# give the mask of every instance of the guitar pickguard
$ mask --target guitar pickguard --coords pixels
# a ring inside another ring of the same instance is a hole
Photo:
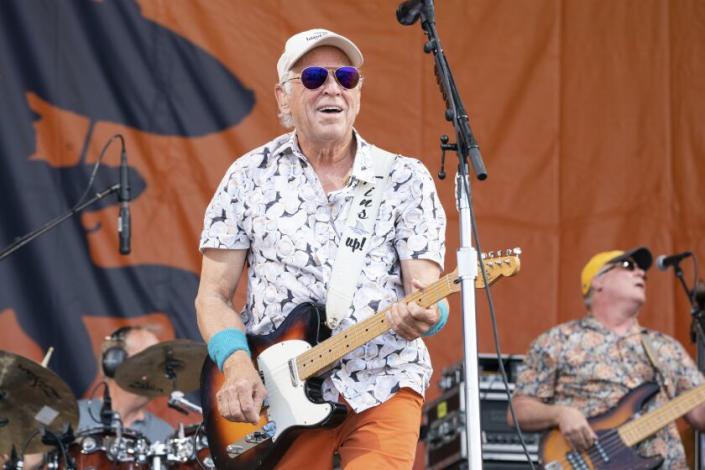
[[[272,438],[275,443],[281,434],[294,427],[306,427],[317,426],[324,422],[333,412],[333,406],[329,403],[315,403],[310,401],[306,393],[305,383],[296,376],[295,369],[290,366],[290,361],[303,352],[312,347],[304,341],[288,340],[271,346],[260,354],[257,360],[268,394],[269,407],[267,411],[269,422],[274,424],[275,430]]]

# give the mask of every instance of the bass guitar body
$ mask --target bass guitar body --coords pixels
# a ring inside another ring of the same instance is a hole
[[[662,463],[663,459],[659,457],[646,458],[639,455],[635,448],[626,445],[620,436],[617,428],[632,418],[635,414],[640,412],[645,402],[655,395],[659,389],[658,385],[651,383],[645,383],[634,389],[620,399],[616,406],[606,412],[589,419],[589,424],[598,436],[596,443],[589,449],[580,453],[573,450],[570,444],[556,428],[543,436],[540,446],[539,453],[544,470],[570,470],[575,469],[590,470],[647,470],[658,468]]]
[[[318,377],[299,382],[291,365],[294,358],[330,336],[330,331],[325,324],[325,308],[308,302],[296,307],[276,330],[268,335],[248,335],[248,343],[266,386],[268,395],[257,425],[228,421],[220,415],[217,409],[216,394],[224,382],[224,377],[210,358],[206,358],[201,377],[201,395],[206,432],[212,457],[217,468],[223,470],[269,469],[274,467],[303,430],[319,427],[333,427],[341,423],[347,412],[345,406],[337,403],[323,401],[321,388],[322,382]]]

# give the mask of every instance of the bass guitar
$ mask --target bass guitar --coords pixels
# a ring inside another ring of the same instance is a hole
[[[344,356],[390,329],[386,316],[386,309],[334,336],[330,336],[330,330],[326,327],[324,306],[305,303],[296,307],[276,330],[268,335],[248,335],[248,343],[267,390],[267,396],[258,424],[231,422],[222,417],[217,410],[216,394],[224,382],[224,376],[208,357],[205,361],[201,377],[201,394],[205,426],[211,454],[217,469],[272,469],[298,436],[307,429],[325,426],[334,427],[342,421],[346,413],[344,405],[323,400],[321,389],[323,380],[317,375],[330,369]],[[461,289],[460,280],[456,270],[431,285],[404,298],[401,302],[415,302],[421,306],[427,307]],[[512,276],[520,270],[519,248],[482,256],[487,279],[490,284],[503,276]],[[474,283],[476,287],[485,287],[481,272]]]
[[[611,470],[625,469],[646,470],[657,468],[662,464],[663,457],[641,457],[634,447],[643,440],[655,433],[673,421],[705,402],[705,384],[685,392],[665,405],[634,419],[634,415],[639,412],[644,404],[659,391],[659,386],[651,381],[636,387],[619,400],[616,406],[609,410],[588,420],[588,422],[597,435],[597,439],[591,448],[582,452],[575,452],[557,428],[543,436],[540,446],[539,454],[544,470],[580,469]]]

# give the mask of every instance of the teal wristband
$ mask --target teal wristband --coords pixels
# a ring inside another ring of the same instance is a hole
[[[212,336],[207,345],[209,356],[217,365],[222,372],[224,363],[233,353],[239,350],[245,351],[251,356],[245,333],[238,329],[234,328],[229,328],[221,331]]]
[[[436,304],[439,310],[440,317],[437,323],[432,326],[427,332],[422,335],[425,337],[432,336],[438,333],[446,324],[448,319],[449,314],[448,303],[442,300]]]

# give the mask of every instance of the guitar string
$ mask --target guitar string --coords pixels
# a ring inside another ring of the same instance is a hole
[[[548,463],[558,462],[562,466],[569,466],[569,468],[576,468],[568,455],[573,454],[577,454],[583,462],[585,459],[583,454],[587,454],[590,458],[590,462],[595,466],[596,458],[602,459],[602,454],[594,444],[590,449],[579,453],[575,451],[566,452],[563,456],[556,460],[552,460]],[[616,431],[610,434],[605,441],[605,445],[601,445],[604,451],[609,457],[610,453],[621,448],[619,435]]]
[[[614,428],[604,440],[599,440],[601,446],[604,452],[608,456],[623,447],[631,448],[624,442],[618,430]],[[582,460],[584,458],[583,454],[587,454],[590,458],[590,459],[594,466],[596,462],[604,460],[602,453],[595,444],[591,448],[578,454]],[[564,457],[558,459],[558,462],[562,464],[568,464],[571,468],[575,468],[567,455],[571,453],[577,453],[576,451],[566,452]]]
[[[367,333],[369,328],[378,328],[384,321],[384,317],[377,314],[388,311],[388,308],[370,317],[377,319],[368,325],[368,329],[364,329],[365,323],[369,318],[361,323],[352,327],[343,334],[339,334],[329,339],[328,345],[330,350],[334,349],[339,350],[343,344],[340,343],[352,342],[358,345],[354,348],[349,348],[349,343],[343,348],[344,353],[336,352],[342,358],[347,352],[352,351],[365,344],[369,339]],[[437,300],[444,298],[452,292],[451,283],[451,277],[454,281],[458,277],[456,270],[444,276],[433,284],[425,289],[417,291],[400,300],[408,302],[415,301],[428,294],[434,294]],[[512,268],[513,264],[508,257],[502,257],[498,258],[490,258],[485,261],[485,270],[488,277],[493,279],[499,276],[496,272],[493,276],[492,271],[498,268]],[[324,343],[320,343],[299,356],[301,365],[297,359],[297,369],[299,366],[307,368],[317,363],[315,356],[317,353],[316,349]],[[305,364],[312,355],[314,357],[310,366]],[[380,335],[387,330],[381,330],[375,337]],[[505,275],[510,275],[510,273],[505,273]]]
[[[380,314],[387,312],[391,307],[391,305],[383,310],[369,317],[362,322],[349,328],[349,330],[354,330],[349,333],[336,335],[293,358],[297,364],[297,369],[301,369],[298,363],[298,359],[303,359],[306,355],[306,360],[313,354],[312,365],[316,364],[316,361],[314,349],[324,344],[332,351],[330,355],[336,355],[341,354],[338,350],[342,347],[345,351],[345,344],[353,343],[360,340],[360,336],[368,336],[364,328],[359,328],[369,321],[368,329],[380,327],[380,323],[386,322],[385,316]],[[431,286],[423,290],[417,291],[403,299],[409,302],[416,301],[425,295],[432,294],[437,296],[446,291],[448,292],[440,298],[444,298],[450,294],[451,277],[458,276],[453,272],[440,279]],[[287,361],[271,369],[273,374],[278,374],[284,369],[289,369],[290,360]],[[341,357],[348,353],[362,346],[362,345],[343,353]],[[390,328],[389,327],[387,328],[374,337],[381,335]],[[310,367],[304,364],[303,368]]]
[[[303,362],[302,366],[306,368],[316,365],[321,358],[321,354],[316,352],[316,348],[329,349],[329,354],[342,356],[360,347],[370,340],[382,334],[390,329],[387,325],[373,337],[369,339],[369,330],[375,330],[383,326],[386,321],[386,315],[381,315],[390,310],[391,305],[383,310],[369,317],[362,322],[337,335],[336,335],[306,351],[299,356]],[[416,301],[426,296],[439,300],[452,293],[451,288],[451,277],[455,277],[455,273],[450,273],[426,289],[417,291],[399,301],[409,302]],[[351,344],[359,344],[354,348],[348,347]],[[310,360],[310,365],[305,364]],[[314,357],[318,354],[318,358]]]
[[[618,429],[614,429],[604,441],[600,441],[602,448],[607,455],[623,447],[629,447],[620,434]],[[700,386],[680,396],[681,399],[672,407],[681,411],[683,407],[692,409],[689,405],[697,405],[703,397],[701,396],[705,389]],[[676,418],[664,416],[671,410],[663,407],[651,412],[646,421],[655,421],[660,430]],[[639,438],[640,431],[645,425],[634,425],[634,423],[626,423],[624,426],[629,428],[623,433],[634,439]],[[594,444],[591,448],[580,453],[581,459],[583,453],[587,453],[594,465],[596,458],[602,459],[602,454]],[[563,457],[557,461],[562,464],[565,463],[573,467],[572,463],[568,457]],[[638,440],[634,445],[637,444],[649,436],[645,436]],[[668,419],[664,423],[664,417]],[[631,436],[636,433],[638,436]]]
[[[349,329],[348,338],[340,334],[336,335],[293,358],[298,372],[302,367],[306,368],[306,364],[299,364],[299,360],[306,356],[315,355],[314,349],[329,341],[328,347],[331,353],[334,349],[341,358],[346,354],[360,347],[370,340],[366,337],[369,329],[378,328],[386,321],[386,316],[381,314],[391,309],[391,305],[385,309],[375,314]],[[454,271],[447,274],[427,288],[415,292],[399,300],[409,302],[416,301],[427,295],[436,298],[436,302],[443,299],[454,292],[452,286],[459,275]],[[360,336],[364,336],[365,340],[355,348],[342,348],[350,351],[343,352],[337,351],[342,346],[343,340],[347,340],[348,344],[360,341]],[[271,369],[272,374],[279,375],[281,371],[290,367],[290,360],[286,361]],[[498,260],[497,267],[512,267],[512,263],[506,260]],[[494,267],[490,264],[484,266],[490,284],[492,275],[488,270]],[[387,327],[373,337],[379,336],[391,328]],[[362,327],[366,322],[370,322],[366,329]],[[313,357],[312,364],[317,360]]]
[[[370,321],[367,329],[377,328],[386,321],[385,315],[379,315],[392,308],[390,306],[349,329],[346,336],[342,334],[338,334],[298,355],[295,359],[297,370],[310,367],[317,363],[315,349],[326,343],[329,350],[334,351],[340,357],[362,346],[368,341],[367,332],[363,327],[366,322]],[[452,285],[458,277],[456,270],[447,274],[430,286],[425,289],[417,291],[400,300],[408,302],[417,301],[425,295],[431,294],[437,297],[437,301],[452,293]],[[498,268],[504,268],[513,266],[509,259],[499,259],[494,266],[491,260],[485,262],[485,268],[488,278],[493,278],[492,272],[487,272]],[[282,369],[289,369],[289,361],[287,361],[272,369],[272,373],[280,373]],[[365,339],[356,348],[343,347],[343,352],[339,351],[344,343],[348,344],[360,341],[362,335]],[[305,364],[310,356],[314,356],[310,365]],[[389,327],[379,333],[375,337],[380,335],[387,331]],[[305,361],[300,365],[299,360]]]

